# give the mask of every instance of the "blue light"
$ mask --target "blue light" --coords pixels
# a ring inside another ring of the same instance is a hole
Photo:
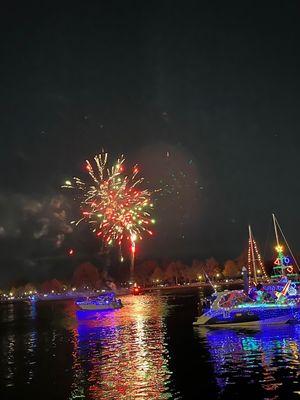
[[[98,310],[80,310],[76,311],[76,314],[77,320],[81,321],[96,320],[100,318],[98,317],[104,318],[112,314],[116,311],[114,308],[110,308],[112,309]]]
[[[101,341],[107,339],[115,337],[120,328],[121,327],[116,326],[116,322],[114,316],[114,310],[109,311],[105,310],[100,312],[91,310],[80,310],[76,311],[77,323],[78,341],[78,345],[81,353],[82,352],[88,351],[90,346],[94,343],[99,340]]]
[[[291,359],[298,363],[298,352],[300,348],[300,325],[282,325],[280,326],[267,326],[262,328],[224,329],[210,329],[201,327],[196,330],[198,335],[207,342],[208,348],[214,367],[216,380],[220,389],[223,391],[235,383],[240,375],[239,372],[242,365],[245,368],[247,375],[257,377],[261,373],[261,369],[267,371],[276,370],[278,357],[286,360],[287,365],[291,364]],[[269,395],[268,383],[262,379],[256,382],[261,384],[263,390]],[[290,372],[294,374],[296,380],[297,369],[292,364]],[[270,385],[271,391],[275,390]],[[273,398],[277,397],[274,392]]]
[[[89,299],[78,299],[76,302],[77,305],[88,302],[90,304],[101,305],[108,304],[112,303],[117,302],[116,297],[114,292],[106,292],[104,293],[99,295],[95,298]]]
[[[288,316],[290,320],[297,319],[297,312],[296,314],[297,307],[292,306],[288,305],[273,305],[273,307],[267,306],[265,304],[257,305],[252,306],[240,306],[234,309],[230,310],[224,308],[222,313],[220,313],[220,309],[216,310],[211,309],[209,312],[211,318],[215,318],[219,323],[225,322],[228,323],[232,322],[236,322],[241,315],[246,318],[254,318],[257,320],[263,321],[263,320],[276,318]]]

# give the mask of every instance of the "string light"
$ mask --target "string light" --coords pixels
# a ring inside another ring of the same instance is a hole
[[[258,261],[259,266],[261,271],[264,278],[268,278],[267,274],[266,273],[262,259],[255,240],[252,236],[252,241],[254,250],[255,260]],[[249,237],[248,246],[248,272],[250,277],[252,274],[251,267],[252,263],[251,256],[251,241]]]

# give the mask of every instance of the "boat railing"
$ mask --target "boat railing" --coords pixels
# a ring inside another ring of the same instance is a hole
[[[212,317],[216,315],[216,313],[217,315],[219,310],[214,309],[210,309],[204,313],[206,314],[206,315],[210,317]]]

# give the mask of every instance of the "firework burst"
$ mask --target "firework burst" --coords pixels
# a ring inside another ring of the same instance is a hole
[[[124,165],[125,159],[122,155],[110,169],[108,166],[108,153],[102,153],[95,156],[92,162],[86,160],[86,169],[90,178],[88,182],[76,177],[71,181],[66,181],[64,186],[65,188],[77,190],[81,203],[82,217],[77,221],[71,221],[77,225],[83,221],[88,222],[97,236],[102,239],[103,245],[118,245],[121,249],[123,244],[126,242],[131,244],[131,252],[135,253],[135,242],[146,234],[152,235],[151,226],[155,222],[150,213],[153,206],[151,202],[151,191],[139,189],[143,179],[138,177],[139,170],[137,165],[134,166],[130,174],[126,175],[124,171]]]

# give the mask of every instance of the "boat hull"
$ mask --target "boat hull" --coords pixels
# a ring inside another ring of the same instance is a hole
[[[289,322],[291,317],[287,316],[283,316],[285,317],[272,318],[264,320],[248,321],[242,322],[238,322],[210,323],[204,323],[204,324],[200,321],[196,320],[193,324],[195,326],[199,326],[218,327],[222,328],[223,327],[230,327],[237,326],[235,327],[252,326],[259,326],[285,324]]]
[[[107,304],[103,305],[91,304],[77,303],[77,305],[81,310],[85,310],[104,311],[117,309],[120,309],[122,306],[119,304]]]
[[[210,310],[197,318],[193,325],[198,326],[204,326],[225,327],[232,326],[255,326],[270,325],[285,324],[294,319],[294,310],[286,308],[276,308],[274,309],[253,309],[245,311],[237,310]]]

